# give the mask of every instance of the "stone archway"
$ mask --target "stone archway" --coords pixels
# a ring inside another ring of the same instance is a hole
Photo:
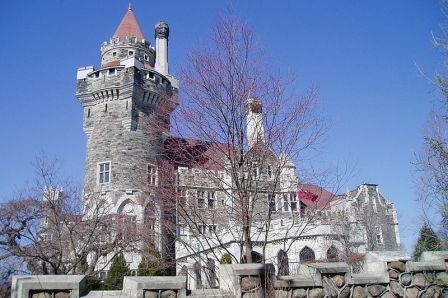
[[[334,261],[338,260],[339,257],[337,248],[336,247],[332,245],[332,247],[331,245],[329,249],[328,247],[327,254],[327,259],[330,260]]]
[[[127,199],[121,203],[117,210],[117,212],[118,214],[129,215],[135,216],[135,206],[134,202],[130,199]]]
[[[315,260],[315,254],[313,250],[307,246],[305,246],[300,252],[299,256],[300,262],[310,262]]]

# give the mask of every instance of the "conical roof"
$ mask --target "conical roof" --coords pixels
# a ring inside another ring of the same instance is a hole
[[[124,39],[127,37],[136,37],[138,41],[139,40],[145,39],[142,31],[138,23],[132,10],[131,5],[129,5],[129,8],[115,32],[113,36],[115,38]]]

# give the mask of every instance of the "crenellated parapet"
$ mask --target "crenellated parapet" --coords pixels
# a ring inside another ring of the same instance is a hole
[[[149,41],[144,40],[139,40],[135,37],[126,37],[126,39],[112,38],[108,41],[104,42],[101,47],[101,64],[104,66],[115,61],[119,61],[130,58],[134,57],[141,62],[149,65],[154,68],[155,62],[155,49],[151,45]]]
[[[177,88],[173,87],[169,78],[153,70],[137,67],[138,61],[133,61],[132,65],[127,65],[129,61],[123,61],[122,64],[114,66],[101,68],[96,70],[92,68],[90,72],[86,72],[84,67],[78,71],[77,90],[76,94],[83,106],[89,106],[111,101],[128,98],[132,96],[138,102],[144,104],[159,105],[162,99],[170,100],[174,103],[177,103]],[[142,89],[140,93],[134,96],[133,92],[138,89]]]

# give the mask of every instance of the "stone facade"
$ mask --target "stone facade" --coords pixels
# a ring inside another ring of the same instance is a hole
[[[86,206],[106,202],[112,213],[126,214],[134,217],[137,223],[145,221],[145,213],[157,214],[161,218],[165,210],[148,197],[153,187],[160,183],[159,166],[164,158],[171,153],[166,144],[175,143],[183,147],[180,153],[190,148],[199,161],[206,154],[215,154],[216,148],[226,144],[212,144],[197,140],[189,140],[170,136],[170,115],[178,104],[178,81],[168,73],[168,49],[169,27],[165,22],[158,22],[155,27],[156,48],[145,38],[130,8],[112,38],[101,46],[101,67],[97,69],[90,66],[79,69],[77,75],[77,97],[84,109],[83,128],[88,140],[85,167],[84,195]],[[261,164],[249,163],[241,175],[255,176],[257,180],[257,198],[260,202],[254,208],[259,217],[255,218],[252,232],[255,252],[261,253],[258,243],[266,243],[266,260],[274,264],[275,270],[279,271],[278,256],[286,242],[289,246],[288,259],[297,266],[301,262],[300,255],[306,249],[311,251],[314,259],[328,259],[329,252],[343,254],[348,250],[362,253],[369,250],[389,250],[398,249],[400,244],[396,211],[393,205],[380,194],[376,185],[365,184],[344,195],[335,195],[316,186],[301,184],[296,173],[296,167],[285,153],[276,154],[264,144],[262,101],[256,98],[249,98],[247,104],[247,126],[249,149],[245,156],[268,154]],[[200,279],[203,273],[194,275],[195,265],[203,267],[196,259],[206,259],[211,251],[219,260],[226,251],[231,251],[237,259],[242,259],[240,244],[230,231],[242,228],[227,218],[221,219],[217,228],[214,222],[198,222],[188,223],[177,217],[178,235],[169,233],[159,226],[155,226],[162,238],[172,241],[176,236],[175,251],[161,251],[162,255],[175,254],[179,273],[183,269]],[[200,213],[223,214],[227,207],[233,205],[231,197],[236,182],[229,170],[228,161],[225,156],[214,156],[215,163],[199,162],[186,164],[179,161],[179,151],[172,153],[176,162],[172,169],[176,175],[176,191],[198,204],[199,194],[209,195]],[[271,227],[274,232],[267,240],[263,238],[263,226],[257,224],[265,220],[266,214],[272,215]],[[315,220],[305,227],[294,223],[298,220],[303,220],[312,216]],[[133,258],[131,269],[137,268],[139,258]],[[195,288],[196,281],[189,279],[189,288]],[[311,199],[298,197],[301,193],[311,195]],[[210,234],[223,235],[220,239],[213,239]],[[210,229],[213,233],[206,234],[204,229]],[[280,170],[277,176],[272,173],[276,169]],[[199,223],[204,230],[198,233]]]

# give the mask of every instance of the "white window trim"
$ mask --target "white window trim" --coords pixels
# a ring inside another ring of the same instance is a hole
[[[275,194],[269,193],[271,194],[267,194],[268,208],[268,210],[272,213],[276,213],[278,211],[277,204],[277,198]],[[271,202],[273,202],[274,206],[273,205],[274,209],[275,210],[271,210]]]
[[[375,226],[375,240],[377,244],[383,244],[384,242],[382,230],[381,226]]]
[[[267,165],[266,171],[267,177],[268,179],[272,179],[273,177],[272,178],[273,174],[272,176],[273,172],[273,168],[272,165]]]
[[[110,160],[106,161],[102,161],[97,163],[97,184],[100,185],[107,184],[111,183],[112,178],[111,171],[112,165]],[[109,165],[109,180],[106,182],[100,182],[100,165],[102,164],[106,164],[108,163]]]
[[[217,196],[216,191],[207,191],[207,209],[213,210],[217,208]],[[209,201],[213,201],[212,206],[211,208],[209,205]],[[210,195],[213,194],[213,196]]]
[[[117,74],[117,69],[115,68],[109,68],[107,71],[107,76],[116,76]],[[111,70],[113,70],[112,74],[111,71]]]
[[[153,186],[157,186],[158,184],[158,167],[156,165],[148,163],[147,166],[147,172],[149,185]],[[154,174],[150,173],[150,168],[154,168],[155,169],[155,173]],[[152,180],[153,174],[155,177],[155,182],[153,185]]]
[[[206,209],[208,205],[207,205],[208,203],[206,195],[206,191],[204,190],[197,190],[196,195],[196,205],[198,209]],[[203,206],[200,206],[199,201],[199,199],[202,199],[203,201]],[[202,196],[199,195],[201,192]]]

